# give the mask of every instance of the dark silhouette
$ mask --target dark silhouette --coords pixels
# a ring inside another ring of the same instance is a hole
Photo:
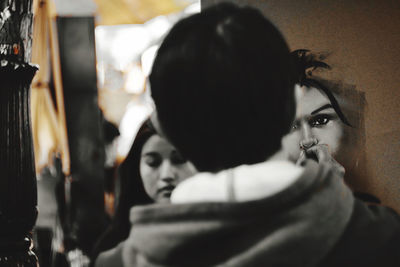
[[[148,139],[156,133],[149,121],[146,121],[140,128],[129,152],[126,158],[119,168],[119,187],[118,185],[119,190],[115,198],[117,201],[116,205],[117,205],[116,211],[110,226],[108,228],[101,236],[97,242],[94,248],[92,260],[92,265],[98,254],[116,246],[128,237],[130,229],[129,214],[130,208],[136,205],[141,205],[155,202],[146,194],[140,174],[139,169],[142,148]]]

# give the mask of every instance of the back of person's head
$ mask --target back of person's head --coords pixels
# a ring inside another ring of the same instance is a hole
[[[212,7],[178,22],[171,30],[160,47],[154,63],[150,79],[152,93],[161,127],[167,138],[201,171],[216,171],[240,165],[261,162],[280,149],[282,136],[288,132],[294,115],[294,69],[287,44],[278,30],[256,9],[249,7],[239,7],[232,4],[224,3]]]

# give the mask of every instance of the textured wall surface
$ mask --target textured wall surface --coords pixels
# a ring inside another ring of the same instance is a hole
[[[361,190],[367,191],[376,195],[386,204],[400,211],[400,70],[400,1],[390,0],[374,0],[370,1],[356,0],[329,0],[325,1],[309,0],[238,0],[233,2],[253,5],[261,9],[266,16],[282,31],[292,49],[305,48],[318,51],[331,51],[330,62],[344,82],[356,85],[357,89],[365,92],[367,106],[365,117],[366,149],[360,153],[365,153],[368,167],[367,171],[368,175],[358,178],[357,187]],[[214,3],[221,2],[216,0],[202,0],[202,8]]]

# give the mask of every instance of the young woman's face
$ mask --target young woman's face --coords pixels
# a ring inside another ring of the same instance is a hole
[[[327,97],[321,93],[318,89],[314,88],[301,87],[296,85],[295,89],[296,101],[297,104],[295,120],[290,133],[283,138],[282,144],[285,151],[288,152],[291,160],[296,161],[299,157],[301,150],[305,150],[317,144],[326,144],[331,153],[334,157],[340,150],[343,137],[344,125],[336,113]]]
[[[146,193],[156,202],[168,202],[173,189],[182,181],[191,176],[195,173],[195,169],[192,164],[184,159],[169,142],[157,135],[152,135],[144,145],[141,152],[140,169],[140,173]]]

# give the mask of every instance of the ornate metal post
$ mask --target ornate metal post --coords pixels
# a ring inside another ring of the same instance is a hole
[[[0,0],[0,140],[0,266],[38,266],[36,257],[31,250],[31,231],[35,223],[37,215],[37,196],[33,149],[31,132],[30,111],[30,85],[37,68],[29,63],[31,55],[32,33],[32,0]]]

